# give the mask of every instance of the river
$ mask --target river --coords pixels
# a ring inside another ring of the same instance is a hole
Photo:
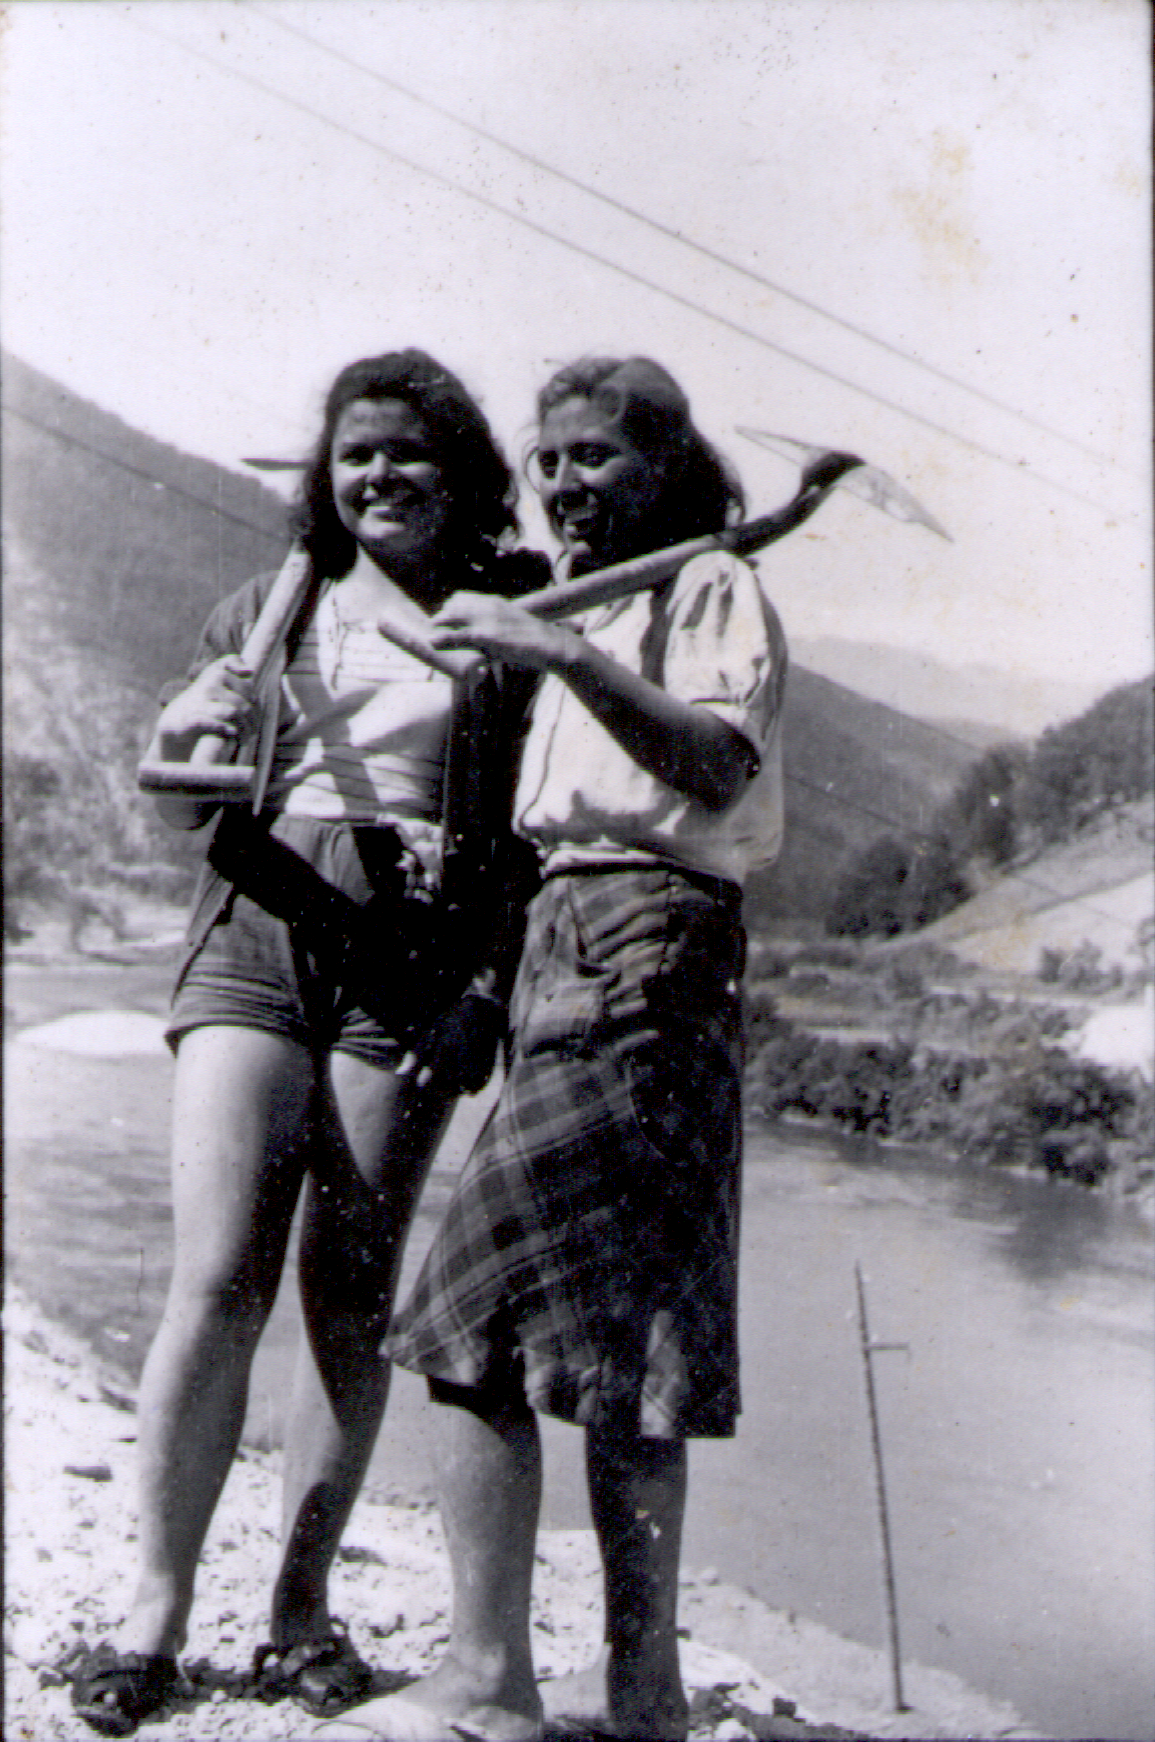
[[[873,1479],[855,1308],[854,1264],[863,1266],[875,1340],[910,1345],[875,1357],[904,1657],[943,1667],[1012,1704],[1051,1737],[1155,1737],[1155,1422],[1152,1411],[1155,1334],[1151,1230],[1131,1209],[1079,1188],[768,1130],[754,1122],[748,1133],[742,1256],[743,1418],[734,1442],[694,1445],[685,1560],[872,1646],[885,1641]],[[171,1066],[155,1052],[94,1059],[15,1037],[6,1056],[7,1247],[10,1276],[48,1311],[79,1330],[135,1379],[162,1301],[170,1255],[165,1154]],[[372,1474],[379,1485],[429,1491],[429,1408],[419,1380],[400,1374]],[[256,1370],[247,1433],[264,1444],[277,1441],[293,1330],[291,1290],[284,1290]],[[547,1525],[586,1524],[579,1436],[559,1424],[546,1424]],[[437,1164],[413,1232],[405,1270],[417,1264],[469,1132],[463,1127]],[[152,982],[131,983],[90,979],[88,1007],[100,1007],[114,987],[140,1010],[161,1008]],[[39,982],[30,1006],[47,1015],[70,1005]]]

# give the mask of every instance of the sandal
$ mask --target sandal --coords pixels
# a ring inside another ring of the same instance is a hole
[[[119,1653],[106,1640],[83,1656],[70,1674],[72,1682],[71,1699],[74,1709],[90,1727],[105,1736],[124,1737],[131,1735],[141,1722],[164,1706],[177,1681],[177,1663],[172,1657],[134,1653]]]
[[[257,1697],[269,1703],[286,1698],[294,1699],[315,1717],[329,1717],[364,1699],[373,1689],[373,1672],[356,1651],[342,1622],[334,1620],[332,1634],[322,1641],[305,1641],[283,1652],[269,1642],[260,1646],[255,1653],[253,1671]]]

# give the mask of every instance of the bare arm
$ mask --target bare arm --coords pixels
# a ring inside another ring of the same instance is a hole
[[[725,811],[757,768],[755,752],[742,736],[708,708],[683,702],[602,652],[565,624],[542,621],[510,601],[491,595],[458,593],[437,613],[431,625],[434,645],[442,649],[476,649],[495,659],[553,673],[563,679],[582,703],[642,768],[712,811]]]

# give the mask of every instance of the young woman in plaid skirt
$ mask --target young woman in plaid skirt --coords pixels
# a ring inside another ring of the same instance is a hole
[[[512,1742],[541,1735],[544,1701],[552,1722],[629,1737],[685,1737],[689,1718],[678,1666],[675,1613],[688,1436],[730,1436],[739,1407],[736,1332],[740,1128],[742,879],[775,856],[781,832],[780,720],[786,653],[781,631],[750,567],[723,552],[696,558],[661,589],[589,611],[580,628],[539,620],[508,600],[458,593],[433,618],[434,642],[542,672],[514,806],[517,828],[538,846],[545,882],[533,905],[512,1007],[509,1064],[501,1099],[471,1158],[414,1290],[385,1344],[391,1359],[426,1374],[437,1399],[443,1514],[454,1576],[454,1631],[443,1664],[410,1694],[358,1709],[358,1722],[386,1736],[459,1732]],[[741,487],[694,427],[685,394],[656,363],[591,359],[558,373],[540,394],[537,462],[544,505],[574,576],[721,527],[742,510]],[[539,1411],[585,1427],[590,1498],[605,1567],[606,1641],[593,1667],[536,1688],[530,1648],[529,1602],[540,1491]]]

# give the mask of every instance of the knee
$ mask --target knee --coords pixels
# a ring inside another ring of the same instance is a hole
[[[397,1281],[399,1250],[389,1243],[374,1251],[360,1243],[334,1243],[302,1238],[297,1271],[302,1303],[307,1313],[363,1326],[365,1335],[380,1341],[388,1328]]]
[[[684,1469],[686,1462],[685,1440],[679,1439],[658,1439],[616,1427],[592,1427],[587,1430],[587,1455],[590,1463],[610,1473],[618,1472],[642,1480],[678,1477]]]
[[[434,1377],[427,1380],[431,1401],[464,1410],[498,1431],[532,1427],[534,1415],[520,1388],[504,1387],[481,1388],[464,1386]]]
[[[179,1319],[191,1329],[220,1336],[234,1342],[255,1341],[263,1329],[271,1312],[279,1277],[267,1277],[249,1265],[229,1266],[209,1266],[181,1261],[178,1255],[171,1282],[165,1315]]]

